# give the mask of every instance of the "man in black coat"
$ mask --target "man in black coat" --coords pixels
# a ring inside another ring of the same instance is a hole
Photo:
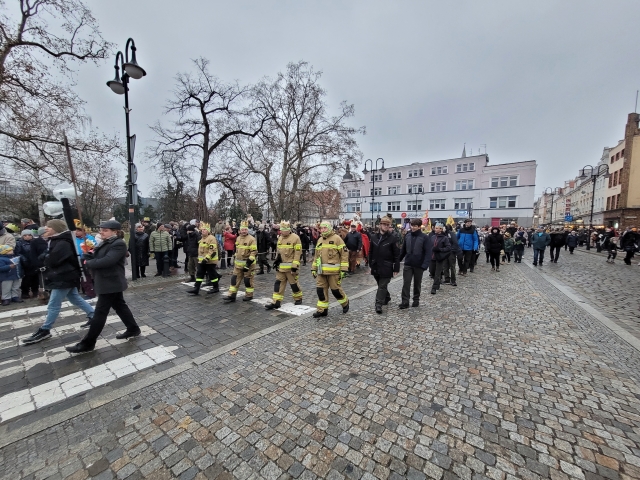
[[[371,236],[371,246],[369,256],[369,264],[371,269],[371,273],[374,277],[378,285],[375,302],[375,309],[378,314],[382,314],[382,304],[386,305],[391,299],[388,289],[388,285],[391,279],[399,273],[400,263],[400,255],[399,240],[397,236],[393,231],[393,224],[391,218],[385,216],[380,221],[380,233]]]
[[[358,254],[362,249],[362,239],[361,235],[357,230],[357,226],[354,222],[350,226],[350,231],[346,236],[344,240],[347,248],[349,252],[349,273],[354,274],[356,267]]]
[[[94,288],[98,297],[93,318],[90,322],[89,332],[78,344],[64,348],[71,353],[81,353],[93,350],[106,322],[109,311],[113,308],[127,328],[125,332],[116,335],[116,339],[126,339],[140,335],[141,331],[124,299],[123,293],[128,286],[125,276],[125,259],[127,252],[127,247],[124,241],[116,236],[121,229],[121,224],[113,219],[99,225],[100,231],[103,241],[91,252],[85,253],[86,266],[91,270],[94,281]]]
[[[432,252],[429,269],[430,269],[430,273],[434,280],[431,291],[431,294],[435,294],[440,287],[442,274],[446,265],[448,265],[448,260],[451,254],[451,244],[449,236],[444,233],[444,226],[440,223],[436,223],[433,234],[429,236],[431,251]]]
[[[196,282],[196,272],[198,261],[198,255],[200,236],[194,225],[189,225],[186,229],[186,238],[184,242],[185,250],[188,260],[187,267],[190,278],[190,282]]]
[[[269,247],[270,241],[269,234],[265,230],[265,224],[260,224],[257,231],[256,236],[256,240],[258,252],[256,259],[257,264],[260,269],[257,275],[261,275],[264,274],[264,267],[267,266],[267,273],[270,273],[271,267],[267,259],[267,255]]]
[[[403,286],[401,296],[402,300],[399,306],[400,309],[405,309],[409,307],[410,292],[412,279],[414,284],[413,293],[413,300],[412,307],[418,307],[421,290],[422,277],[425,270],[429,267],[429,263],[431,256],[431,249],[429,239],[421,230],[422,223],[421,219],[411,219],[411,231],[406,235],[402,247],[399,261],[404,259],[403,278]]]

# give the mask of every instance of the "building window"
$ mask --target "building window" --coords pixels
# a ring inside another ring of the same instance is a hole
[[[446,208],[445,205],[446,199],[430,199],[429,203],[431,211],[432,210],[443,210]]]
[[[455,183],[455,190],[468,190],[473,189],[474,185],[474,180],[457,180]]]
[[[400,211],[400,201],[396,201],[394,202],[387,202],[387,211]]]
[[[460,172],[475,171],[475,163],[471,163],[457,164],[456,167],[456,172]]]
[[[444,165],[446,166],[432,167],[431,170],[431,175],[438,175],[447,174],[448,172],[448,166]]]
[[[422,193],[423,193],[423,185],[421,184],[416,184],[412,185],[408,185],[407,193],[411,194]]]
[[[346,211],[350,213],[354,213],[358,211],[358,205],[360,204],[354,203],[347,203],[346,206]]]
[[[347,197],[360,197],[360,190],[348,190],[347,193]]]
[[[606,210],[610,210],[610,205],[611,197],[607,197],[606,208]]]
[[[422,177],[423,175],[423,169],[422,168],[418,169],[408,170],[408,177],[411,178],[418,177]]]
[[[471,198],[454,198],[454,209],[457,210],[467,210],[471,208],[472,203],[473,199]]]
[[[491,188],[506,187],[513,187],[518,185],[518,175],[514,176],[494,177],[491,180]]]
[[[401,172],[393,172],[388,174],[388,179],[391,180],[401,179]]]
[[[620,158],[624,158],[625,153],[625,149],[622,149],[620,153]]]
[[[610,162],[611,163],[615,162],[614,161],[614,158],[616,157],[612,156],[611,155]]]
[[[446,186],[446,182],[431,182],[430,185],[430,192],[436,192],[445,191],[447,190]]]
[[[616,195],[616,200],[615,204],[616,202],[615,208],[619,208],[620,206],[620,198],[621,194],[617,194],[619,195]]]
[[[422,210],[422,201],[420,200],[416,201],[408,201],[407,204],[407,209],[410,211],[415,211]]]
[[[388,187],[388,195],[396,195],[401,194],[401,187],[399,186],[391,186],[393,187]]]
[[[374,202],[370,204],[369,212],[370,211],[378,212],[381,211],[381,202]]]
[[[516,208],[516,202],[517,196],[501,196],[499,197],[490,197],[490,208]]]
[[[378,196],[382,195],[382,188],[380,187],[375,187],[375,189],[370,189],[370,196]]]
[[[377,181],[382,181],[382,174],[374,174],[376,175],[371,175],[371,180],[369,181],[374,181],[379,182]]]

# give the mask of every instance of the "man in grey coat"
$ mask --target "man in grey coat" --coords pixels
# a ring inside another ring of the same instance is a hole
[[[547,246],[551,243],[551,239],[550,235],[545,232],[542,226],[540,226],[535,233],[532,234],[531,239],[531,243],[534,250],[534,254],[533,265],[537,266],[539,262],[540,267],[543,265],[544,257],[544,253]]]
[[[81,353],[91,351],[95,348],[95,344],[103,329],[110,309],[113,308],[127,328],[125,332],[116,335],[116,339],[126,339],[140,335],[141,331],[124,299],[123,293],[128,286],[125,276],[125,259],[127,252],[126,243],[117,235],[121,228],[121,224],[113,219],[99,225],[100,231],[103,241],[91,252],[84,253],[85,262],[93,277],[95,291],[98,297],[93,318],[91,319],[88,333],[78,344],[64,348],[71,353]]]
[[[403,277],[403,284],[401,296],[402,300],[399,306],[400,309],[405,309],[409,307],[412,279],[414,284],[413,291],[413,300],[412,307],[418,307],[421,290],[422,277],[425,270],[428,269],[432,253],[429,238],[421,231],[422,219],[411,219],[411,231],[406,234],[402,247],[400,257],[401,262],[404,258]]]

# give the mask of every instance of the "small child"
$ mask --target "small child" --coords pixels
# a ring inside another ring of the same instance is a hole
[[[614,261],[617,255],[617,237],[611,237],[607,239],[605,247],[607,248],[608,252],[607,263],[609,263],[614,264],[615,262]]]
[[[513,251],[515,245],[515,241],[508,232],[504,234],[504,255],[502,260],[502,264],[504,264],[504,260],[506,255],[507,262],[510,263],[511,261],[511,255]]]
[[[2,306],[6,306],[12,303],[22,303],[23,301],[20,297],[20,289],[22,274],[22,270],[20,264],[20,257],[15,255],[13,246],[9,245],[0,245],[0,276],[2,296]]]

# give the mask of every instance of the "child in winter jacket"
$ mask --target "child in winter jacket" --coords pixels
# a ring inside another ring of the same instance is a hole
[[[6,306],[13,302],[18,303],[24,302],[20,297],[20,289],[22,274],[22,270],[20,264],[20,257],[15,255],[13,246],[9,245],[0,245],[0,276],[2,296],[2,306]]]
[[[515,241],[511,237],[510,233],[506,232],[504,235],[504,255],[502,259],[502,263],[504,264],[505,258],[506,257],[507,262],[510,263],[511,261],[511,255],[513,251],[515,245]]]

